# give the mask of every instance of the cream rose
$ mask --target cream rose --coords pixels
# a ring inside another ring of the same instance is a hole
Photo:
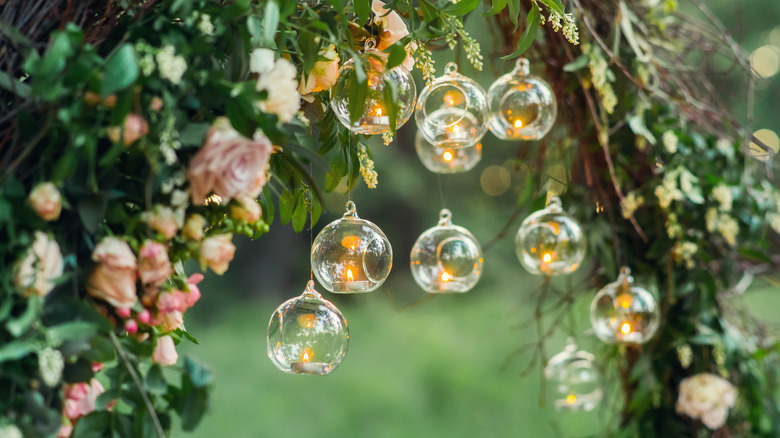
[[[86,288],[88,293],[92,296],[106,301],[116,308],[130,308],[137,302],[136,289],[136,273],[137,265],[135,256],[127,243],[115,237],[105,237],[96,247],[92,254],[92,260],[98,263],[88,278]]]
[[[178,356],[173,339],[169,336],[162,336],[158,338],[157,343],[152,356],[152,360],[162,366],[168,366],[173,365],[178,361]]]
[[[35,231],[33,243],[20,263],[17,268],[14,285],[26,294],[33,294],[41,296],[47,295],[55,286],[56,280],[62,276],[64,265],[60,248],[57,242],[41,231]]]
[[[388,14],[389,10],[381,0],[373,0],[372,6],[372,10],[375,15],[374,19],[374,23],[380,26],[382,30],[377,43],[377,50],[382,51],[391,46],[409,34],[408,28],[402,18],[394,10]],[[414,66],[414,60],[411,55],[411,51],[417,48],[415,43],[411,43],[406,46],[407,55],[403,63],[404,67],[411,71]]]
[[[182,230],[182,235],[187,238],[195,241],[199,241],[203,238],[204,234],[204,228],[206,225],[206,220],[202,215],[198,214],[191,214],[188,218]]]
[[[28,200],[38,216],[47,221],[56,221],[59,217],[61,212],[62,204],[61,194],[52,182],[45,182],[39,184],[33,188],[29,195]]]
[[[319,56],[326,59],[323,61],[317,61],[314,65],[312,70],[306,78],[302,77],[298,89],[299,93],[303,95],[330,89],[336,82],[338,78],[339,66],[340,60],[334,46],[332,44],[320,51]]]
[[[212,192],[221,197],[225,203],[234,198],[247,196],[255,198],[259,195],[266,181],[266,176],[273,147],[267,137],[258,130],[252,139],[247,138],[234,130],[226,118],[222,117],[216,120],[207,134],[206,145],[192,158],[187,176],[191,185],[191,193],[194,205],[202,205],[208,195]]]
[[[165,281],[173,272],[166,247],[159,243],[147,239],[140,249],[139,254],[138,274],[144,286],[157,287]]]
[[[166,332],[172,331],[178,329],[183,323],[183,316],[182,312],[176,310],[161,314],[159,320],[159,324],[162,330]]]
[[[231,214],[234,218],[249,223],[257,222],[261,218],[262,212],[260,205],[254,198],[243,197],[235,199],[238,205],[231,205]]]
[[[236,249],[232,242],[232,234],[221,234],[208,237],[203,240],[201,244],[199,258],[201,269],[205,269],[208,265],[216,274],[221,275],[228,269],[229,263],[233,258]]]
[[[131,113],[126,116],[122,127],[113,127],[107,128],[106,132],[109,138],[112,142],[116,143],[123,139],[124,146],[129,146],[148,133],[148,124],[139,114]]]
[[[679,387],[679,394],[676,406],[677,414],[684,414],[694,419],[700,419],[705,426],[712,430],[720,429],[727,421],[728,410],[736,404],[737,393],[735,388],[727,381],[715,375],[707,373],[703,373],[682,380]]]
[[[142,213],[142,220],[151,228],[159,232],[167,239],[172,239],[176,234],[178,230],[182,225],[183,219],[183,215],[177,214],[171,207],[160,205],[155,205],[153,211]]]
[[[276,61],[271,69],[260,75],[255,87],[257,91],[266,91],[267,95],[266,99],[257,103],[259,107],[263,112],[276,114],[281,122],[289,122],[297,113],[300,107],[300,95],[298,92],[298,84],[296,79],[297,73],[295,66],[285,59],[281,58]]]

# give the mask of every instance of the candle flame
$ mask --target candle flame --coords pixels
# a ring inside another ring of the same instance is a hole
[[[522,121],[518,119],[514,122],[514,127],[517,128],[518,128],[522,127]]]
[[[630,324],[628,322],[624,322],[621,327],[621,331],[623,334],[627,334],[631,332],[632,329]]]
[[[566,398],[566,403],[570,405],[574,404],[576,401],[576,396],[574,395],[568,395]]]
[[[631,306],[633,302],[633,298],[631,295],[627,294],[620,294],[622,295],[618,295],[617,299],[619,306],[625,309],[627,309]]]
[[[375,113],[376,111],[376,116],[381,116],[382,114],[382,109],[381,107],[377,107]]]
[[[353,281],[354,279],[354,277],[351,268],[347,268],[346,274],[345,276],[348,282],[349,281]]]
[[[312,313],[306,313],[298,316],[297,321],[300,327],[307,328],[311,328],[314,326],[317,319],[316,315]]]
[[[355,251],[360,245],[361,241],[359,237],[354,235],[350,235],[343,238],[340,244],[345,248],[350,249],[348,250]]]
[[[310,348],[306,347],[303,351],[301,355],[301,361],[304,362],[309,362],[311,361],[311,357],[313,354],[312,350]]]
[[[453,159],[453,155],[450,151],[446,151],[442,156],[444,160],[449,162],[450,161]]]
[[[450,277],[450,276],[446,271],[441,274],[441,279],[444,283],[445,282],[449,281]]]
[[[459,132],[460,130],[460,126],[457,124],[456,124],[452,126],[452,132],[455,133]]]
[[[552,258],[550,253],[545,253],[543,256],[543,260],[545,263],[549,263],[550,262]]]

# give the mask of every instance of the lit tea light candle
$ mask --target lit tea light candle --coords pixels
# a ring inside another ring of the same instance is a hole
[[[552,261],[552,257],[550,253],[545,253],[543,256],[543,260],[545,263],[549,263]]]
[[[352,264],[348,264],[338,280],[336,280],[332,283],[334,291],[341,292],[356,292],[369,290],[370,282],[364,280],[365,277],[363,272]]]
[[[445,151],[442,155],[442,159],[447,162],[451,162],[453,160],[454,156],[452,152],[450,151]]]
[[[524,125],[520,119],[516,119],[514,123],[514,127],[519,129],[520,128]]]
[[[632,332],[632,328],[629,322],[626,321],[621,324],[620,331],[622,334],[626,335]]]
[[[389,117],[383,114],[386,112],[383,110],[382,106],[377,104],[375,107],[370,110],[368,116],[360,118],[358,123],[362,127],[388,127],[390,123]]]
[[[443,282],[447,282],[450,280],[450,276],[446,271],[442,273],[440,277]]]
[[[309,347],[305,347],[302,352],[299,361],[291,362],[290,366],[292,371],[304,374],[311,374],[322,375],[327,373],[330,368],[330,364],[312,361],[314,353]]]

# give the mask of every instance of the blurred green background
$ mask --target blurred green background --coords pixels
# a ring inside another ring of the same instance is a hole
[[[206,275],[201,302],[186,314],[186,327],[202,344],[181,343],[180,354],[191,354],[209,365],[217,375],[211,411],[196,432],[177,435],[191,437],[334,437],[576,437],[596,435],[617,410],[615,397],[608,396],[600,408],[590,413],[561,413],[541,403],[542,381],[539,363],[526,375],[520,376],[532,356],[529,350],[515,356],[514,351],[537,338],[533,318],[536,303],[530,298],[542,279],[525,274],[514,254],[513,235],[528,209],[523,210],[504,238],[486,252],[483,278],[469,294],[429,298],[415,285],[408,268],[410,248],[419,234],[436,223],[442,203],[452,210],[454,222],[471,230],[483,245],[495,237],[513,213],[524,176],[505,165],[518,146],[485,136],[483,161],[470,173],[438,177],[422,167],[413,150],[414,122],[409,122],[390,146],[373,145],[374,159],[379,176],[379,187],[374,194],[360,182],[352,195],[361,217],[372,221],[383,229],[394,248],[394,270],[379,292],[358,296],[335,295],[317,288],[345,314],[351,331],[350,351],[341,366],[327,377],[288,375],[276,370],[266,355],[266,329],[270,315],[282,301],[301,294],[309,277],[309,232],[296,235],[290,227],[273,223],[271,232],[256,241],[237,239],[238,252],[226,276]],[[773,73],[758,81],[755,130],[766,129],[776,138],[780,128],[777,112],[780,52],[780,4],[773,0],[747,2],[709,2],[747,51],[752,53],[761,73]],[[575,333],[581,347],[595,352],[599,347],[588,333],[588,308],[593,292],[575,279],[553,281],[558,286],[580,288],[568,325],[547,343],[547,358],[563,349],[566,332]],[[780,307],[778,289],[762,286],[750,295],[761,316],[779,318],[770,310]],[[313,233],[342,214],[346,195],[328,195],[328,209]],[[473,17],[467,26],[476,35],[484,35],[482,18]],[[494,78],[488,67],[479,79],[486,89]],[[439,71],[450,56],[437,52]],[[745,111],[739,103],[740,90],[735,90],[735,111]],[[483,53],[490,53],[490,39],[482,38]]]

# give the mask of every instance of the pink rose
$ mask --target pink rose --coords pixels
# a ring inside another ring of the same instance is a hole
[[[62,205],[61,194],[52,182],[45,182],[39,184],[33,188],[29,195],[28,199],[32,207],[35,211],[37,215],[46,221],[56,221],[60,216]]]
[[[178,356],[173,339],[169,336],[160,336],[152,356],[152,360],[162,366],[168,366],[173,365],[178,361]]]
[[[189,292],[186,296],[187,298],[187,306],[191,307],[201,298],[201,293],[197,285],[199,283],[205,278],[202,274],[197,273],[190,276],[187,281]]]
[[[324,57],[326,61],[317,61],[314,65],[307,78],[301,78],[298,90],[300,94],[307,94],[330,89],[336,82],[338,78],[339,66],[339,58],[334,45],[330,44],[327,48],[322,49],[319,54],[320,57]]]
[[[261,217],[262,211],[260,206],[256,199],[247,197],[235,198],[236,204],[231,205],[231,215],[236,219],[249,223],[257,222]]]
[[[58,434],[58,438],[66,438],[70,437],[73,431],[73,428],[72,424],[69,419],[65,418],[64,417],[63,422],[64,422],[59,430]]]
[[[161,313],[167,313],[176,311],[183,312],[187,309],[187,299],[184,292],[175,289],[160,294],[158,300],[158,311]]]
[[[226,204],[233,198],[244,197],[256,198],[261,192],[266,180],[270,156],[273,150],[271,143],[259,130],[252,139],[246,138],[232,128],[227,118],[219,117],[214,123],[208,132],[205,145],[192,159],[188,173],[193,203],[201,206],[208,195],[212,192],[221,197]]]
[[[221,234],[205,238],[201,244],[199,258],[201,269],[205,270],[206,266],[212,269],[217,275],[221,275],[228,269],[229,263],[233,258],[236,249],[232,242],[232,234]]]
[[[144,212],[142,215],[142,220],[151,228],[159,232],[167,239],[173,238],[182,224],[183,220],[183,212],[180,216],[171,207],[160,205],[155,205],[152,212]]]
[[[126,115],[122,128],[118,127],[111,127],[106,129],[106,132],[110,140],[115,143],[119,142],[122,138],[125,146],[129,146],[148,133],[148,124],[140,115],[133,113]]]
[[[160,314],[159,324],[163,331],[167,332],[175,330],[179,328],[183,323],[183,316],[182,312],[176,311]]]
[[[26,294],[33,294],[41,296],[47,295],[55,286],[55,281],[63,275],[64,265],[59,245],[45,233],[36,230],[33,243],[20,263],[17,268],[14,282],[16,286]]]
[[[374,22],[382,28],[377,45],[377,50],[382,51],[394,44],[401,39],[409,34],[408,28],[402,18],[394,10],[388,14],[389,10],[381,0],[373,0],[372,6],[372,10],[375,15]],[[416,49],[416,43],[411,43],[406,46],[407,56],[403,63],[404,67],[411,71],[414,65],[414,60],[410,55],[411,50]]]
[[[147,239],[144,243],[139,252],[139,257],[138,274],[144,286],[148,286],[157,287],[165,281],[173,272],[166,247],[159,243]]]
[[[95,410],[95,404],[97,399],[105,390],[98,380],[93,379],[88,383],[81,382],[72,385],[64,384],[65,403],[64,408],[64,415],[71,420],[87,415]]]
[[[94,297],[105,300],[116,308],[130,308],[137,302],[136,289],[136,258],[128,244],[122,240],[114,237],[106,237],[96,246],[91,258],[98,263],[88,278],[86,288],[88,293]]]
[[[195,241],[199,241],[203,238],[204,234],[204,228],[206,225],[206,220],[202,215],[198,214],[191,214],[188,218],[182,230],[182,235],[187,238]]]

